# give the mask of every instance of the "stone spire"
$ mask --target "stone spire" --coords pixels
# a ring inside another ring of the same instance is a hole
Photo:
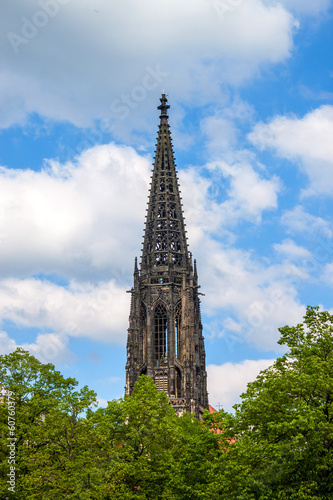
[[[161,112],[151,185],[146,222],[144,241],[141,264],[142,271],[156,273],[161,267],[170,266],[180,269],[184,266],[188,266],[188,254],[184,220],[172,144],[167,112],[169,106],[164,92],[160,100],[161,104],[158,108]]]
[[[148,205],[140,269],[135,260],[134,279],[134,286],[131,290],[131,303],[127,347],[126,380],[126,393],[130,394],[140,375],[145,374],[153,378],[159,390],[164,390],[168,396],[170,403],[178,414],[185,412],[193,412],[199,418],[208,406],[208,397],[206,383],[205,353],[201,322],[198,278],[196,260],[192,266],[192,256],[188,250],[183,212],[167,114],[169,107],[164,91],[158,107],[160,111],[160,119]]]

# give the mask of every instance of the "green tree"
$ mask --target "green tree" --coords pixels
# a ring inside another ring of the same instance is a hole
[[[225,498],[250,499],[333,499],[333,316],[327,312],[320,312],[318,307],[308,307],[304,322],[294,327],[285,326],[279,329],[281,336],[279,344],[288,346],[289,350],[269,368],[261,373],[254,382],[249,384],[246,393],[242,395],[242,403],[236,406],[236,416],[224,415],[221,419],[225,439],[234,437],[238,440],[230,446],[229,451],[220,457],[220,477],[228,494]]]
[[[110,403],[106,409],[91,410],[96,395],[86,387],[76,391],[77,382],[71,378],[66,379],[50,364],[44,365],[21,349],[7,356],[0,356],[0,385],[15,396],[15,414],[16,492],[8,493],[8,403],[3,400],[0,406],[1,444],[0,448],[1,498],[25,498],[29,500],[42,498],[103,499],[217,499],[328,499],[333,497],[333,316],[316,308],[308,308],[303,324],[281,328],[280,344],[289,347],[288,352],[276,361],[273,366],[262,372],[242,396],[242,403],[236,406],[235,416],[222,412],[214,415],[205,414],[203,423],[196,420],[192,415],[176,416],[163,391],[159,392],[150,377],[141,376],[131,395]]]
[[[30,472],[25,479],[23,487],[27,499],[41,498],[55,498],[90,499],[95,492],[99,490],[99,474],[96,474],[96,467],[94,461],[94,430],[89,421],[85,418],[84,413],[94,402],[96,394],[84,386],[80,391],[65,391],[57,405],[43,420],[36,429],[34,443],[29,445],[29,451],[27,455],[27,461]]]
[[[207,425],[197,421],[193,415],[185,415],[181,418],[177,417],[164,392],[159,392],[151,377],[141,376],[130,396],[126,395],[123,399],[111,401],[106,409],[93,410],[91,406],[95,401],[95,393],[86,387],[76,390],[77,382],[71,378],[66,379],[50,364],[44,365],[21,348],[13,353],[0,358],[0,384],[15,398],[15,468],[16,478],[15,493],[8,492],[7,476],[8,470],[8,403],[4,400],[0,406],[1,441],[0,456],[0,498],[26,499],[31,500],[59,498],[106,500],[111,499],[191,499],[220,498],[212,492],[212,485],[220,448],[216,438]]]
[[[217,479],[219,458],[223,452],[223,448],[220,437],[213,432],[210,415],[207,410],[204,415],[203,422],[197,420],[194,415],[188,414],[184,414],[178,421],[178,433],[180,444],[173,458],[172,479],[170,487],[175,499],[190,500],[220,500],[221,484]]]
[[[178,428],[178,419],[170,405],[164,392],[159,392],[152,379],[146,376],[141,376],[134,388],[131,396],[125,395],[124,399],[110,402],[106,409],[100,409],[90,416],[95,423],[95,429],[100,467],[104,472],[103,482],[105,486],[103,490],[104,498],[117,498],[121,499],[134,498],[168,498],[166,492],[168,488],[172,466],[173,454],[179,443]]]
[[[186,414],[182,417],[178,417],[170,405],[167,396],[163,391],[159,392],[152,379],[143,374],[136,383],[132,394],[117,401],[111,401],[106,409],[99,409],[88,417],[94,422],[94,435],[96,442],[98,469],[103,475],[100,479],[102,485],[99,498],[116,499],[160,499],[177,500],[218,499],[219,495],[214,495],[212,489],[218,462],[217,458],[221,452],[218,437],[210,431],[209,426],[200,422],[192,415]]]
[[[6,356],[0,356],[0,386],[4,387],[15,403],[11,406],[4,400],[0,406],[0,430],[1,436],[0,459],[0,487],[1,497],[34,499],[43,498],[61,498],[66,490],[71,498],[91,498],[87,496],[76,496],[77,492],[84,490],[89,470],[85,456],[89,447],[88,426],[81,414],[95,402],[96,394],[85,387],[79,391],[75,391],[78,382],[72,378],[65,378],[50,364],[43,364],[21,348]],[[15,474],[16,478],[15,493],[8,491],[9,454],[7,444],[11,431],[15,441]],[[13,430],[8,425],[8,418],[13,412]]]

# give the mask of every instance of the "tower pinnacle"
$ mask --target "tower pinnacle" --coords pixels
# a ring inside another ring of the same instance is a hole
[[[146,223],[142,259],[142,270],[146,272],[156,272],[163,267],[172,265],[176,268],[180,268],[184,265],[188,265],[188,253],[185,226],[180,195],[176,167],[173,152],[171,137],[166,111],[170,106],[166,104],[167,100],[164,93],[162,94],[161,105],[157,107],[161,111],[159,128],[156,147]]]
[[[167,99],[163,89],[162,97],[160,99],[161,103],[158,107],[159,110],[161,111],[160,118],[164,117],[168,118],[167,110],[170,108],[170,105],[167,105]]]

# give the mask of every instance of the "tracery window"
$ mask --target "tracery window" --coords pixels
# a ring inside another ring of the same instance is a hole
[[[181,301],[179,301],[175,309],[175,352],[176,358],[178,358],[180,354],[180,339],[181,319]]]
[[[140,362],[142,363],[146,361],[146,345],[147,341],[146,328],[147,321],[146,312],[146,308],[143,302],[141,302],[140,315],[141,330],[140,333]]]
[[[167,313],[166,309],[162,304],[158,304],[155,310],[154,317],[154,336],[155,344],[154,348],[156,364],[159,366],[163,365],[167,360]]]

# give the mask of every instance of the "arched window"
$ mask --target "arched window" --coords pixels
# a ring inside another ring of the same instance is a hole
[[[140,345],[140,363],[144,363],[146,360],[147,337],[146,330],[147,321],[146,312],[146,308],[143,302],[141,303],[140,316],[140,325],[141,323],[140,335],[139,339]]]
[[[181,301],[179,301],[175,309],[175,352],[176,358],[178,358],[180,354],[180,339],[181,319],[181,309],[182,311]]]
[[[176,383],[175,384],[176,394],[176,398],[181,398],[182,396],[182,383],[181,374],[180,370],[176,367],[175,372]]]
[[[155,355],[156,365],[159,366],[163,365],[167,360],[167,313],[166,309],[162,304],[158,304],[155,310],[154,319],[154,328],[155,350],[154,348]]]

